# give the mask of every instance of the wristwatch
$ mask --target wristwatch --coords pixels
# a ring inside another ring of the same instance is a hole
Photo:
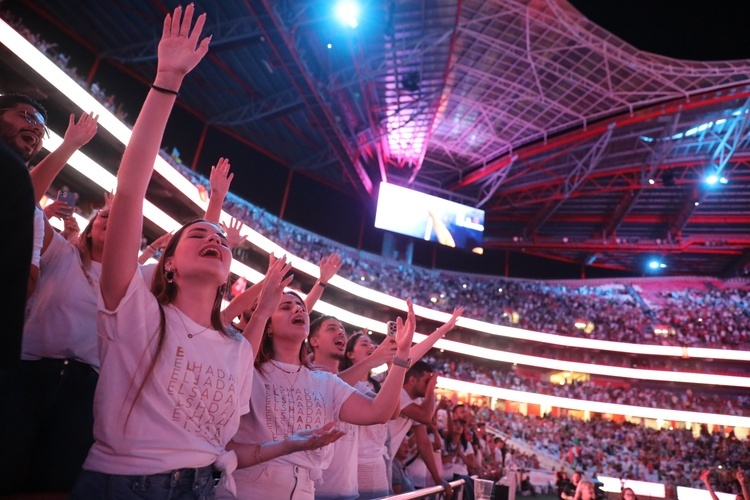
[[[394,355],[392,359],[393,364],[396,366],[402,367],[407,369],[410,368],[411,364],[411,359],[410,357],[404,360],[396,355]]]

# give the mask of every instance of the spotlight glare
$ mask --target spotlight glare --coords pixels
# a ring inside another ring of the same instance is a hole
[[[330,43],[328,43],[327,46],[328,49],[332,49],[332,44]]]
[[[652,269],[658,269],[660,265],[661,264],[657,261],[652,261],[647,265]]]
[[[718,176],[715,174],[711,174],[713,175],[710,175],[706,178],[706,182],[710,185],[712,185],[716,184],[719,180]]]
[[[722,176],[721,178],[720,176],[719,182],[722,184],[726,184],[728,183],[728,179],[727,178]]]
[[[650,185],[654,185],[655,184],[655,180],[653,179],[649,179],[648,182]]]
[[[342,23],[354,29],[358,27],[358,22],[357,18],[360,10],[358,5],[354,2],[349,0],[342,0],[336,5],[335,14],[338,20]]]

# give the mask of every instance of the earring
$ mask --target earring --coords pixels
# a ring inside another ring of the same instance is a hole
[[[175,279],[175,271],[172,269],[165,269],[164,276],[168,284],[169,283],[173,283]]]

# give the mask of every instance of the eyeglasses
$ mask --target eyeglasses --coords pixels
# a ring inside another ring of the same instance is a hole
[[[0,108],[0,112],[16,110],[22,112],[24,118],[30,125],[34,126],[38,126],[42,128],[44,132],[45,137],[48,138],[50,137],[49,129],[47,127],[41,114],[38,112],[32,114],[28,112],[28,110],[21,108]]]

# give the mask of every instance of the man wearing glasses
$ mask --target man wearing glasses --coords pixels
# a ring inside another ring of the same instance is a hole
[[[0,184],[3,188],[3,194],[0,198],[0,209],[3,215],[0,230],[8,239],[0,251],[0,283],[2,283],[4,300],[3,329],[0,342],[0,367],[10,367],[19,361],[34,234],[34,212],[35,208],[34,193],[28,169],[29,162],[41,148],[46,129],[45,125],[46,113],[43,107],[31,98],[21,95],[0,95]]]

